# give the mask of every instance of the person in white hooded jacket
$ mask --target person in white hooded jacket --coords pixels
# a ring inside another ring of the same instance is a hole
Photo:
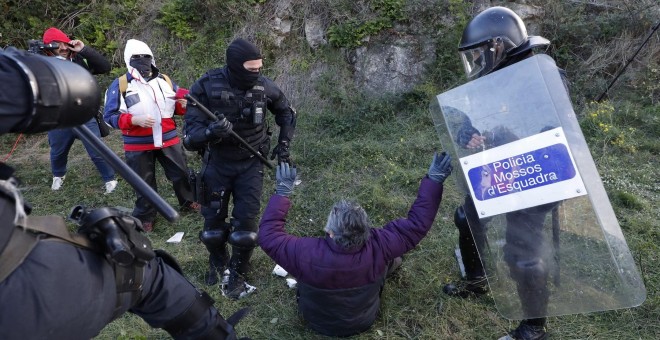
[[[124,144],[125,158],[128,165],[156,191],[155,162],[159,162],[163,168],[166,176],[172,183],[174,191],[182,209],[187,210],[199,211],[200,206],[194,200],[189,181],[185,155],[177,133],[176,125],[173,114],[185,114],[185,101],[182,96],[188,91],[179,88],[166,75],[162,74],[156,66],[154,55],[146,43],[131,38],[126,44],[124,52],[124,59],[128,70],[126,74],[114,80],[106,92],[105,99],[104,119],[112,128],[121,129]],[[140,193],[136,193],[137,198],[132,215],[141,220],[144,231],[152,231],[157,212]]]

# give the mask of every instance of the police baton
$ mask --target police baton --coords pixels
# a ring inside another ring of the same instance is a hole
[[[267,165],[271,170],[276,168],[264,157],[256,150],[243,139],[233,130],[229,134],[237,140],[238,140],[240,144],[246,148],[264,164]],[[183,97],[192,102],[193,106],[197,107],[204,113],[213,121],[219,121],[218,117],[196,99],[189,94],[187,94]]]
[[[164,216],[168,221],[173,222],[178,219],[179,215],[177,211],[170,206],[161,196],[140,177],[106,145],[94,135],[92,131],[84,125],[81,125],[73,128],[82,141],[88,144],[107,162],[138,192],[144,196],[155,208],[158,212]]]
[[[610,89],[618,79],[623,73],[631,62],[635,59],[637,55],[642,49],[653,35],[660,27],[660,21],[653,26],[652,25],[652,30],[633,55],[628,59],[626,63],[619,71],[614,78],[603,92],[596,98],[595,102],[601,102],[605,97]]]

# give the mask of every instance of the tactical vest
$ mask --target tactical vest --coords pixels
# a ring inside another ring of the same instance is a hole
[[[250,145],[255,149],[263,152],[264,145],[269,143],[269,133],[265,118],[267,100],[262,80],[249,90],[245,91],[231,87],[222,69],[218,69],[207,72],[208,80],[203,85],[209,101],[209,109],[216,114],[222,114],[232,123],[234,131]],[[214,147],[226,150],[226,154],[236,153],[237,149],[243,151],[249,158],[250,152],[246,150],[233,138],[227,138],[211,146],[212,150]],[[240,156],[244,154],[239,151],[239,155],[234,156]]]

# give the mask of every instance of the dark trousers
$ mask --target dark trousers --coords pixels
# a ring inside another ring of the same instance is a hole
[[[125,151],[126,163],[149,185],[157,192],[157,184],[155,176],[156,168],[156,160],[160,163],[165,173],[167,179],[172,182],[172,185],[180,206],[184,206],[194,201],[188,177],[188,169],[186,163],[186,158],[180,143],[166,148],[156,150],[142,151]],[[132,215],[144,222],[153,222],[156,216],[156,209],[137,191],[134,210]]]
[[[207,204],[203,206],[201,212],[204,217],[204,230],[220,230],[227,235],[221,244],[207,245],[211,267],[220,272],[224,266],[228,265],[231,273],[246,277],[250,269],[250,260],[253,250],[256,246],[256,233],[258,229],[257,217],[260,211],[260,202],[263,184],[263,164],[255,157],[242,160],[231,160],[215,159],[210,155],[205,166],[203,176],[207,189]],[[231,256],[229,259],[226,244],[232,238],[232,234],[240,235],[244,232],[249,232],[254,235],[253,244],[244,243],[240,246],[236,245],[232,246]],[[233,199],[232,219],[230,223],[226,223],[230,198]]]
[[[242,160],[232,160],[214,159],[212,154],[205,167],[203,175],[204,181],[207,187],[207,197],[209,204],[202,207],[202,214],[205,219],[205,229],[214,229],[221,225],[229,215],[228,209],[230,197],[233,201],[231,216],[245,228],[249,231],[256,231],[257,225],[256,221],[258,217],[263,187],[263,164],[255,157]]]
[[[506,244],[504,248],[504,258],[509,268],[511,276],[516,283],[518,294],[521,299],[524,314],[532,318],[545,317],[549,294],[547,287],[547,282],[549,267],[545,260],[551,250],[543,232],[546,216],[559,203],[551,203],[539,206],[506,213]],[[459,245],[468,280],[486,274],[479,254],[483,253],[489,219],[479,219],[472,199],[468,195],[462,207],[469,224],[457,222],[456,224],[459,230]]]
[[[58,241],[40,241],[23,263],[6,279],[0,283],[0,299],[2,303],[0,321],[0,334],[3,340],[24,339],[92,339],[111,321],[117,302],[115,279],[112,267],[102,254],[79,248],[67,243]],[[181,275],[159,258],[155,258],[145,267],[146,274],[141,296],[133,307],[124,305],[119,312],[128,310],[144,319],[150,326],[159,328],[186,310],[193,302],[198,294],[197,289]],[[177,339],[195,339],[212,327],[218,314],[216,308],[209,308],[208,312]]]

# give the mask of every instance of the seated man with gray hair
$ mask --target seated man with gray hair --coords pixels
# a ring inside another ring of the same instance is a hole
[[[289,197],[292,193],[296,176],[296,168],[290,168],[288,163],[279,164],[276,174],[276,193],[271,198],[261,220],[258,237],[260,247],[277,263],[298,280],[298,309],[308,327],[321,334],[332,336],[349,336],[363,332],[370,328],[376,318],[380,304],[380,296],[388,270],[394,267],[402,255],[415,247],[429,231],[437,213],[442,196],[444,180],[450,175],[452,169],[450,156],[444,153],[435,154],[427,175],[421,181],[417,197],[406,218],[395,219],[381,228],[372,228],[365,211],[358,204],[343,200],[335,204],[329,214],[325,230],[327,234],[326,238],[298,237],[287,234],[284,227],[291,204]]]

